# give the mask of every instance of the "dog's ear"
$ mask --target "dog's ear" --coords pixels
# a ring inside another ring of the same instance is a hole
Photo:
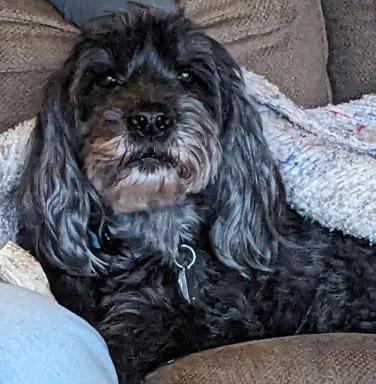
[[[222,117],[224,129],[222,138],[223,156],[215,187],[216,201],[216,217],[210,233],[212,244],[220,260],[226,265],[239,271],[244,275],[248,275],[247,270],[251,268],[267,270],[271,259],[277,248],[277,221],[280,214],[280,203],[284,197],[284,191],[281,181],[279,172],[270,152],[262,132],[261,119],[246,92],[240,69],[223,47],[215,44],[215,56],[218,63],[218,73],[220,78],[222,93]]]
[[[43,264],[64,269],[69,273],[86,275],[92,273],[96,268],[101,266],[101,261],[90,251],[88,234],[90,218],[94,212],[101,212],[100,201],[90,184],[80,169],[76,155],[82,143],[81,130],[77,123],[76,114],[72,99],[69,94],[69,87],[71,72],[67,62],[65,70],[58,73],[50,80],[46,88],[44,98],[30,142],[28,159],[21,184],[21,219],[20,242],[25,243]]]

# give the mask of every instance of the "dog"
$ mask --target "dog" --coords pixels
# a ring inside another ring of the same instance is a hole
[[[29,146],[28,160],[20,188],[21,224],[18,242],[38,258],[48,276],[52,291],[59,302],[94,325],[106,340],[121,383],[141,383],[148,372],[173,359],[198,351],[248,340],[306,333],[376,331],[376,259],[374,251],[367,242],[331,232],[300,216],[287,205],[281,177],[263,135],[261,120],[245,87],[240,68],[223,46],[206,35],[180,12],[163,13],[155,10],[138,9],[97,19],[83,33],[65,64],[49,81]]]

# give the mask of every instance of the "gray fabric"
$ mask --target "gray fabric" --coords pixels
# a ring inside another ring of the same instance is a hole
[[[327,34],[329,45],[329,55],[327,69],[332,86],[334,103],[342,103],[354,99],[360,99],[364,94],[376,93],[376,62],[375,53],[376,31],[376,4],[375,0],[322,0],[322,6],[325,17]]]
[[[29,290],[6,284],[0,283],[0,384],[117,384],[118,380],[115,370],[104,341],[101,337],[88,323],[57,304],[51,299]]]
[[[71,22],[82,28],[89,21],[106,13],[126,10],[129,5],[130,1],[126,0],[47,0],[60,11],[66,20]],[[168,11],[176,9],[174,0],[134,0],[133,2],[148,6],[150,6]]]

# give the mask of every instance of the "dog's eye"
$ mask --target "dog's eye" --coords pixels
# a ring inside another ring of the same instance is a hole
[[[179,77],[182,82],[187,83],[191,83],[193,80],[193,75],[192,71],[186,70],[179,72]]]
[[[112,75],[110,74],[106,74],[97,78],[95,82],[97,85],[103,88],[110,88],[115,86],[118,84],[118,80]]]

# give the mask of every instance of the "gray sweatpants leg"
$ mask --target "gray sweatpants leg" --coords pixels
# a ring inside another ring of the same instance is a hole
[[[98,333],[86,322],[48,298],[28,290],[6,284],[0,283],[0,384],[117,384],[118,382],[115,370],[104,341]]]

